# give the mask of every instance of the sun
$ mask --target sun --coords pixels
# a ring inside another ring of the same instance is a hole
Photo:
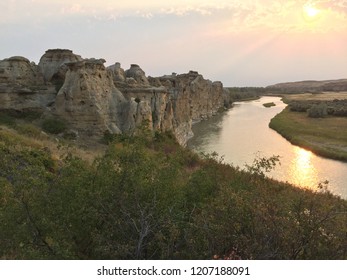
[[[306,5],[303,7],[305,15],[309,18],[314,18],[319,15],[320,11],[320,10],[315,7],[311,5]]]

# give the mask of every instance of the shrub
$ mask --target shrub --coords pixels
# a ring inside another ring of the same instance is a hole
[[[308,111],[308,116],[312,118],[322,118],[326,116],[327,116],[328,110],[327,105],[325,103],[322,103],[313,105],[312,106]]]
[[[0,124],[2,124],[10,127],[14,127],[16,124],[16,122],[14,117],[4,112],[0,112]]]
[[[16,128],[17,131],[22,134],[31,137],[40,138],[41,136],[41,130],[37,127],[31,124],[27,123],[23,124],[18,124]]]
[[[273,102],[268,102],[270,103],[264,103],[263,106],[267,108],[272,107],[277,105]]]
[[[64,121],[57,119],[50,118],[43,121],[42,125],[42,129],[46,132],[53,134],[57,134],[61,133],[65,131],[67,127],[67,125]]]

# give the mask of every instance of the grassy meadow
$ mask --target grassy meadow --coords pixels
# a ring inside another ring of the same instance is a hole
[[[287,108],[272,119],[269,125],[271,128],[275,130],[292,143],[310,150],[321,156],[344,161],[347,161],[347,117],[330,116],[326,116],[322,118],[310,118],[306,112],[294,112]],[[347,99],[347,93],[323,93],[321,94],[306,94],[288,95],[284,96],[285,101],[289,103],[292,101],[306,101],[310,100],[327,101],[337,99]]]
[[[307,113],[297,112],[293,112],[288,109],[287,108],[271,120],[269,126],[275,130],[292,143],[310,150],[322,156],[343,161],[347,161],[347,118],[343,117],[310,118],[307,117]]]

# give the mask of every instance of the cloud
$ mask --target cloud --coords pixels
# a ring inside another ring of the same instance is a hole
[[[43,22],[66,18],[80,16],[94,18],[101,20],[115,20],[126,17],[141,17],[149,19],[159,16],[176,16],[180,17],[194,15],[211,18],[216,22],[225,22],[232,27],[227,29],[243,31],[260,28],[276,31],[287,32],[323,31],[346,28],[345,22],[347,13],[347,0],[341,0],[328,1],[324,0],[301,0],[297,1],[267,0],[228,0],[177,0],[173,1],[151,0],[144,1],[132,0],[111,0],[107,1],[85,0],[72,1],[68,0],[21,0],[2,0],[0,4],[2,15],[0,22],[8,24],[26,22],[35,19]],[[314,24],[306,24],[302,17],[302,7],[308,3],[314,4],[323,9],[321,21]]]

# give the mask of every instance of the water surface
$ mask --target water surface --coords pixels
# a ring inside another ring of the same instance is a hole
[[[201,152],[215,152],[224,157],[226,162],[233,164],[235,166],[244,167],[246,164],[251,165],[255,157],[270,157],[274,155],[279,155],[281,164],[277,166],[275,170],[269,173],[269,176],[282,181],[287,181],[298,186],[317,189],[318,184],[328,180],[328,189],[334,193],[340,195],[344,198],[347,198],[347,163],[341,162],[320,157],[302,148],[293,145],[267,126],[273,117],[284,109],[286,105],[281,101],[279,97],[263,97],[255,101],[241,102],[235,103],[233,108],[222,114],[215,116],[208,120],[198,123],[193,126],[194,137],[188,141],[188,147]],[[274,102],[276,106],[268,108],[264,108],[263,104],[268,102]]]

